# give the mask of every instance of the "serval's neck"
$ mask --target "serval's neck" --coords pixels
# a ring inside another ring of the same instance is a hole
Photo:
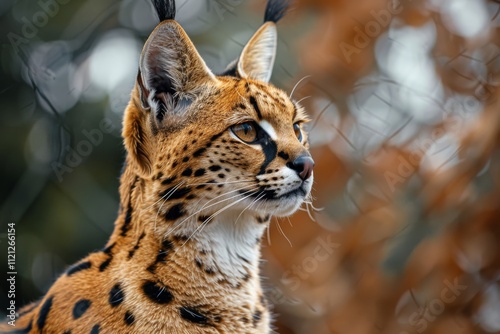
[[[248,210],[242,212],[238,211],[224,210],[215,215],[213,210],[197,212],[202,206],[196,199],[191,206],[187,200],[171,202],[159,199],[157,188],[146,189],[144,185],[156,182],[145,182],[127,168],[122,176],[121,193],[121,212],[116,222],[110,244],[119,239],[124,239],[127,248],[123,249],[125,262],[139,262],[134,265],[124,264],[123,270],[131,269],[139,272],[130,272],[128,276],[139,279],[150,277],[169,286],[177,286],[180,290],[200,289],[200,286],[209,288],[214,297],[222,293],[241,294],[242,300],[247,304],[260,304],[261,294],[259,275],[260,241],[269,221],[269,216],[262,217]],[[174,208],[178,203],[182,203],[182,208]],[[168,219],[179,214],[176,220]],[[172,210],[181,210],[182,214],[178,212],[173,213]]]

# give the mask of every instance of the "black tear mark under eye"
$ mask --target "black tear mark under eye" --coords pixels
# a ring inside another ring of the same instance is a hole
[[[264,174],[267,167],[275,158],[277,154],[277,145],[266,133],[263,137],[263,140],[259,142],[262,148],[265,158],[263,164],[262,164],[260,169],[259,174]],[[260,131],[264,131],[261,128]]]
[[[180,307],[179,309],[181,317],[186,320],[199,325],[209,325],[209,321],[208,317],[202,314],[197,310],[195,308],[187,307]]]
[[[168,304],[173,300],[173,296],[169,290],[168,286],[160,286],[156,283],[151,281],[147,281],[143,284],[142,289],[146,296],[152,301],[159,304]]]

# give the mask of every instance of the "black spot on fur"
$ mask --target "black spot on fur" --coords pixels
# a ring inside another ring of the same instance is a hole
[[[191,168],[187,168],[182,172],[182,176],[186,176],[187,177],[191,176],[193,172]]]
[[[194,174],[194,176],[198,177],[203,176],[206,172],[204,168],[199,168],[201,169],[197,169]]]
[[[116,307],[122,303],[124,299],[124,293],[120,285],[121,284],[115,284],[109,293],[109,297],[108,301],[112,307]]]
[[[149,266],[148,266],[147,270],[152,273],[154,273],[156,269],[156,265],[161,262],[165,262],[167,255],[172,251],[174,247],[171,241],[169,240],[165,240],[162,242],[162,246],[158,252],[157,256],[154,263]]]
[[[250,96],[250,102],[252,105],[256,113],[260,121],[262,119],[262,115],[257,102],[254,96]]]
[[[209,167],[209,170],[213,172],[219,171],[222,167],[218,165],[213,165]]]
[[[189,161],[189,157],[184,157],[182,161],[183,163],[184,161],[184,163]]]
[[[100,326],[101,325],[97,324],[93,326],[90,332],[90,334],[99,334],[100,330]]]
[[[202,155],[206,150],[207,149],[203,147],[199,149],[193,153],[194,158],[195,157],[198,157]]]
[[[252,316],[252,323],[254,328],[257,327],[258,324],[261,319],[262,315],[262,312],[260,310],[256,310]]]
[[[171,200],[175,199],[179,199],[183,197],[191,192],[191,188],[189,187],[184,187],[176,189],[175,185],[172,187],[168,188],[160,193],[159,195],[162,199]]]
[[[208,318],[195,309],[194,308],[186,307],[180,307],[179,309],[181,317],[186,320],[193,323],[200,325],[208,325],[209,323]]]
[[[243,257],[240,255],[238,255],[238,258],[245,262],[245,263],[250,264],[250,262],[247,258]]]
[[[86,299],[82,299],[75,303],[74,307],[73,308],[73,318],[76,319],[80,318],[87,310],[90,306],[91,305],[91,301]]]
[[[109,266],[112,260],[112,257],[107,258],[104,262],[103,261],[99,267],[99,271],[102,272]]]
[[[256,218],[259,223],[263,223],[267,222],[270,218],[270,215],[266,215],[262,217],[257,216],[259,217]]]
[[[128,258],[129,260],[134,256],[135,252],[139,247],[141,241],[144,237],[145,236],[145,232],[142,232],[137,241],[132,250],[130,250],[128,254]]]
[[[71,276],[76,273],[80,271],[85,270],[91,268],[92,265],[90,261],[86,261],[86,262],[79,263],[72,266],[66,272],[68,276]]]
[[[162,180],[161,184],[163,185],[167,185],[172,183],[176,178],[175,176],[173,177],[167,178],[163,180]]]
[[[168,286],[160,286],[155,283],[151,281],[147,281],[143,284],[142,289],[146,296],[152,301],[159,304],[168,304],[173,300],[173,296],[170,292]]]
[[[125,236],[128,231],[129,230],[132,218],[132,214],[133,210],[130,202],[129,202],[123,225],[121,227],[121,236]]]
[[[159,262],[164,261],[166,257],[171,250],[173,250],[174,247],[171,241],[169,240],[165,240],[162,242],[162,246],[158,254],[156,259],[158,263]]]
[[[52,296],[45,301],[40,309],[39,315],[37,321],[37,325],[41,333],[42,331],[43,333],[43,329],[52,306],[53,298]]]
[[[198,218],[199,222],[203,223],[204,222],[211,217],[203,215],[202,216],[201,214]]]
[[[127,311],[124,316],[124,320],[126,324],[126,325],[130,326],[131,325],[135,322],[135,318],[133,314],[129,311]]]
[[[189,240],[189,236],[182,234],[181,235],[175,234],[173,237],[176,243],[184,243],[188,241]]]
[[[278,153],[279,154],[277,155],[286,161],[288,161],[289,157],[289,155],[283,151],[281,151]]]
[[[114,249],[115,243],[114,243],[108,246],[103,249],[102,248],[102,252],[108,255],[111,255],[112,251],[113,247]]]
[[[212,140],[212,142],[216,140],[225,133],[227,132],[225,130],[217,134],[212,136],[210,139],[211,142]]]
[[[184,209],[184,205],[181,203],[177,203],[170,208],[165,215],[165,219],[169,221],[172,221],[177,219],[181,217],[185,214]]]

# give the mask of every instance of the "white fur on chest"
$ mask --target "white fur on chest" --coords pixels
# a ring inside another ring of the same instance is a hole
[[[211,251],[213,264],[227,280],[236,284],[244,277],[250,273],[257,276],[260,254],[260,246],[257,241],[259,241],[266,228],[266,224],[259,224],[251,214],[242,214],[238,213],[226,213],[218,216],[196,236],[198,246],[201,249],[208,249]]]

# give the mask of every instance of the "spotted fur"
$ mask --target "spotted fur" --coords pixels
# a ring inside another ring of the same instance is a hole
[[[268,83],[272,70],[276,45],[276,22],[285,10],[284,1],[270,1],[266,13],[268,20],[253,37],[227,73],[217,76],[210,72],[182,28],[173,19],[175,3],[155,0],[154,4],[162,21],[151,34],[142,51],[137,81],[124,117],[123,135],[127,156],[120,187],[121,206],[114,230],[106,247],[89,255],[67,269],[40,300],[20,310],[15,329],[4,323],[0,328],[2,332],[27,333],[270,333],[270,316],[260,284],[259,274],[260,240],[272,216],[287,216],[296,211],[309,194],[312,184],[312,160],[307,150],[307,136],[302,127],[307,118],[302,108],[283,91]]]

